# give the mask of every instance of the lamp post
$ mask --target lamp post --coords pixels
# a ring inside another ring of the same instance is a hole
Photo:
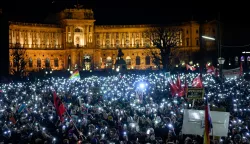
[[[203,57],[205,55],[204,52],[205,54],[205,49],[203,49],[204,47],[202,39],[203,41],[203,39],[213,41],[215,41],[215,38],[207,36],[201,35],[201,37],[199,38],[201,38],[200,42],[202,43],[200,45],[202,52]],[[204,59],[200,60],[203,61],[201,63],[201,67],[204,66]]]
[[[221,80],[223,77],[222,68],[223,70],[223,65],[225,61],[225,59],[221,57],[218,58],[219,68],[219,69],[220,74],[219,72],[220,75]]]

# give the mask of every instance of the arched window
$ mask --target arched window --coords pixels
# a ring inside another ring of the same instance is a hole
[[[37,60],[37,67],[41,67],[41,59],[39,57]]]
[[[46,58],[45,63],[45,67],[48,68],[50,67],[50,62],[49,58]]]
[[[140,65],[140,57],[138,56],[136,56],[136,65]]]
[[[29,67],[33,67],[33,62],[31,57],[29,60]]]
[[[131,60],[130,56],[127,56],[126,59],[126,63],[127,65],[131,65]]]
[[[54,61],[54,67],[59,67],[58,60],[58,58],[55,58]]]
[[[145,59],[146,65],[150,65],[150,56],[146,56]]]

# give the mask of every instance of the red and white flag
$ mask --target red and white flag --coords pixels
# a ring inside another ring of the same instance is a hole
[[[181,81],[179,75],[178,76],[176,82],[177,83],[173,83],[172,81],[169,82],[170,86],[170,91],[172,96],[176,96],[180,97],[185,96],[187,88],[187,84],[185,81],[185,85],[183,88],[181,85]]]
[[[192,87],[198,88],[202,88],[203,86],[202,82],[201,77],[199,74],[196,78],[195,77],[192,83]]]

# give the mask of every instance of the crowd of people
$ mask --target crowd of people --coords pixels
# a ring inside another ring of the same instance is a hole
[[[78,80],[72,80],[65,78],[58,78],[38,79],[34,81],[18,82],[13,82],[6,84],[0,84],[0,142],[5,143],[20,144],[24,143],[27,144],[54,143],[67,144],[76,143],[111,144],[122,143],[127,144],[138,143],[142,144],[151,143],[183,143],[188,144],[195,143],[199,144],[203,142],[202,134],[198,135],[186,135],[182,134],[183,115],[183,109],[194,109],[203,110],[205,104],[203,100],[196,100],[194,104],[184,96],[182,97],[172,96],[170,91],[169,80],[175,81],[178,75],[172,75],[169,77],[162,73],[151,73],[149,74],[119,74],[112,76],[103,77],[99,76],[93,76]],[[228,136],[217,139],[211,138],[211,143],[249,143],[250,137],[248,127],[250,124],[250,118],[248,115],[250,111],[249,93],[250,87],[249,82],[241,78],[231,78],[221,82],[215,77],[209,74],[204,74],[202,77],[206,95],[208,96],[211,110],[217,109],[223,109],[230,113],[230,124],[228,128]],[[58,96],[66,110],[60,119],[53,97]],[[191,82],[198,74],[192,73],[188,74],[179,74],[182,84],[186,81],[190,87]]]

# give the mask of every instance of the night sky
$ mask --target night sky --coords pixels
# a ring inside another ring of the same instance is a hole
[[[250,15],[247,2],[234,1],[225,3],[219,1],[209,0],[200,0],[203,2],[187,0],[150,0],[146,1],[138,0],[79,0],[79,3],[83,5],[86,8],[92,8],[95,14],[96,24],[155,24],[164,23],[168,24],[191,20],[200,21],[218,19],[218,14],[220,11],[221,19],[224,25],[224,45],[245,45],[250,44]],[[31,1],[29,0],[21,0],[11,1],[9,0],[8,9],[9,13],[8,14],[10,20],[33,22],[43,22],[46,17],[51,13],[57,12],[65,8],[71,8],[77,3],[76,0],[36,0]],[[2,4],[3,0],[1,0]]]

